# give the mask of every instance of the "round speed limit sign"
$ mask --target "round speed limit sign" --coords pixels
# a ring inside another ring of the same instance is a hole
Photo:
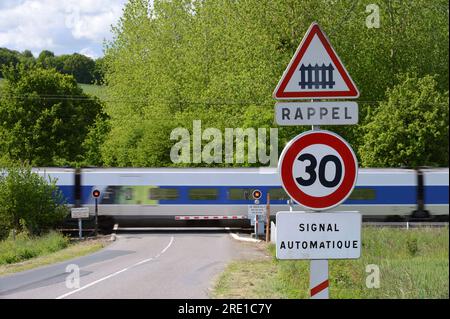
[[[357,159],[352,149],[348,143],[338,135],[329,131],[321,130],[316,131],[308,131],[297,136],[289,142],[282,152],[278,166],[282,181],[283,186],[288,195],[298,203],[308,209],[321,211],[330,209],[339,205],[350,195],[356,183],[358,167]]]

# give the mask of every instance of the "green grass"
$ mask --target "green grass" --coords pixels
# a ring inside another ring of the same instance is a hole
[[[106,88],[107,87],[98,85],[82,84],[78,84],[81,89],[82,87],[83,92],[87,94],[95,96],[103,100],[107,99],[107,93]]]
[[[15,240],[9,238],[0,242],[0,265],[16,263],[35,257],[55,252],[67,247],[69,244],[69,239],[56,232],[52,232],[40,237],[31,237],[18,235]]]
[[[363,228],[363,245],[361,258],[357,260],[333,260],[329,261],[330,283],[330,298],[441,298],[449,298],[449,227],[436,229],[416,229],[412,230],[381,228]],[[213,293],[213,297],[220,298],[308,298],[309,282],[309,261],[291,260],[280,261],[275,258],[275,246],[271,244],[266,247],[273,258],[267,260],[239,261],[231,263],[217,281]],[[380,288],[374,288],[370,289],[366,287],[366,278],[370,274],[366,272],[366,265],[375,264],[380,268]]]
[[[0,275],[8,274],[58,262],[84,255],[94,252],[104,247],[107,243],[105,239],[78,241],[73,241],[57,232],[53,232],[39,237],[28,238],[20,235],[14,240],[10,238],[0,242]]]

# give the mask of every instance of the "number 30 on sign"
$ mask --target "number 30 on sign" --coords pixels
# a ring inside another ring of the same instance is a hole
[[[296,137],[286,146],[281,155],[279,163],[279,170],[284,188],[291,198],[304,207],[314,210],[327,210],[337,206],[343,202],[351,193],[356,183],[358,165],[356,157],[352,149],[345,140],[336,134],[325,130],[318,131],[309,131],[301,134]]]

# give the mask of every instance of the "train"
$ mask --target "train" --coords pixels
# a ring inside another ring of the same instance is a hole
[[[283,188],[277,169],[269,167],[258,168],[85,168],[81,169],[65,168],[33,168],[34,172],[47,179],[54,179],[69,206],[88,207],[92,218],[95,213],[95,198],[91,195],[94,190],[101,191],[98,200],[98,221],[102,229],[109,229],[115,224],[125,227],[208,225],[233,226],[243,227],[250,224],[248,217],[248,206],[255,204],[255,190],[260,205],[267,204],[267,194],[270,194],[271,218],[275,217],[276,212],[289,210],[304,211],[304,207],[291,202]],[[356,186],[348,198],[332,211],[359,211],[365,220],[421,220],[448,221],[449,211],[449,168],[419,169],[407,169],[365,168],[359,169]]]

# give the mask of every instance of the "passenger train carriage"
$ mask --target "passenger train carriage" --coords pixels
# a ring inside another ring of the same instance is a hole
[[[99,207],[99,221],[109,224],[117,223],[123,226],[186,225],[193,221],[203,225],[205,220],[212,220],[223,225],[248,225],[247,213],[248,205],[254,205],[253,190],[259,189],[262,193],[260,204],[266,204],[266,194],[270,193],[270,201],[272,216],[278,211],[289,210],[288,197],[282,187],[276,168],[197,168],[193,169],[177,168],[154,168],[148,169],[126,168],[84,169],[80,170],[57,168],[37,168],[33,170],[47,178],[57,179],[57,185],[65,196],[68,204],[86,206],[90,208],[90,214],[94,215],[94,199],[91,192],[95,189],[100,190]],[[448,220],[449,210],[449,168],[416,170],[410,169],[359,169],[356,187],[348,199],[334,211],[360,211],[366,220],[373,219],[427,217],[437,220]],[[293,210],[305,210],[301,206],[294,204]]]

